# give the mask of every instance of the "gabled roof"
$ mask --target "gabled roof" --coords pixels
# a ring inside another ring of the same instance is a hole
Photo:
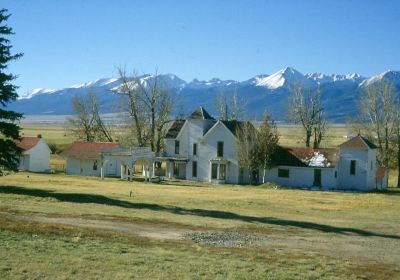
[[[378,148],[378,147],[367,139],[359,135],[358,135],[338,146],[341,148],[346,148],[363,149],[367,148],[371,149],[375,149]]]
[[[247,121],[243,121],[231,120],[227,121],[223,120],[224,121],[220,121],[237,137],[238,137],[238,132],[243,129],[244,126],[246,125],[250,125],[251,128],[255,130],[255,128],[251,123]]]
[[[290,166],[303,167],[334,167],[339,159],[339,153],[338,149],[315,149],[307,147],[285,147],[279,146],[277,151],[274,157],[274,161],[276,165]]]
[[[228,130],[233,136],[237,138],[238,137],[238,133],[242,128],[243,130],[244,125],[249,124],[255,131],[255,128],[250,122],[246,121],[235,121],[237,120],[223,121],[219,120],[214,123],[214,125],[205,132],[204,137],[206,137],[220,124]]]
[[[185,123],[185,120],[175,120],[173,124],[171,126],[167,132],[165,136],[165,138],[171,139],[175,139],[178,135],[182,128]]]
[[[18,140],[14,140],[14,143],[20,148],[24,151],[26,151],[32,148],[38,144],[41,139],[42,138],[36,137],[22,137]]]
[[[201,106],[200,106],[188,117],[191,119],[200,119],[204,120],[208,119],[210,120],[214,120],[214,118]]]
[[[74,142],[65,150],[61,154],[61,156],[65,157],[80,158],[100,158],[102,151],[117,147],[118,145],[117,143],[105,142]]]

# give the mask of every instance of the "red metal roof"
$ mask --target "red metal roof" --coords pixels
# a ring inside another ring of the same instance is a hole
[[[41,138],[35,137],[22,137],[18,140],[14,140],[14,143],[20,148],[24,151],[28,150],[32,148],[37,145]]]
[[[61,156],[65,157],[82,158],[99,158],[101,154],[102,151],[108,149],[117,147],[118,145],[117,143],[105,142],[74,142],[65,150],[61,154]]]
[[[358,135],[347,141],[338,146],[340,147],[347,148],[366,149],[364,148],[376,149],[377,147],[376,145],[371,142],[367,139],[359,135]]]

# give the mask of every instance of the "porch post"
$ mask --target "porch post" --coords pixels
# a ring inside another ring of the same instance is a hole
[[[218,165],[217,172],[217,180],[221,179],[220,178],[220,163],[218,163],[217,167]]]
[[[155,175],[155,163],[153,160],[152,167],[152,176],[150,177],[154,177]]]
[[[124,166],[122,163],[120,166],[120,176],[123,181],[124,178],[124,174],[125,176],[124,171]]]
[[[101,180],[105,179],[104,178],[104,170],[102,165],[100,170]]]

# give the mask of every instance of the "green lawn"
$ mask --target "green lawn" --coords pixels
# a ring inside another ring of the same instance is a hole
[[[20,173],[0,178],[0,279],[72,279],[116,278],[122,279],[310,279],[400,279],[400,191],[393,189],[383,193],[350,193],[310,191],[257,187],[197,185],[189,182],[173,182],[161,184],[149,184],[108,179],[102,181],[97,178],[57,175],[43,175],[27,173]],[[196,239],[187,237],[202,236]]]

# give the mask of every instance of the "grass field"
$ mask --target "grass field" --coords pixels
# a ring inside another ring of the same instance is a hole
[[[98,178],[20,173],[0,178],[0,279],[93,279],[97,278],[130,279],[400,279],[400,191],[393,189],[384,193],[350,193],[276,189],[264,186],[255,187],[198,185],[188,182],[166,182],[159,184],[128,182],[112,179],[102,181]]]

